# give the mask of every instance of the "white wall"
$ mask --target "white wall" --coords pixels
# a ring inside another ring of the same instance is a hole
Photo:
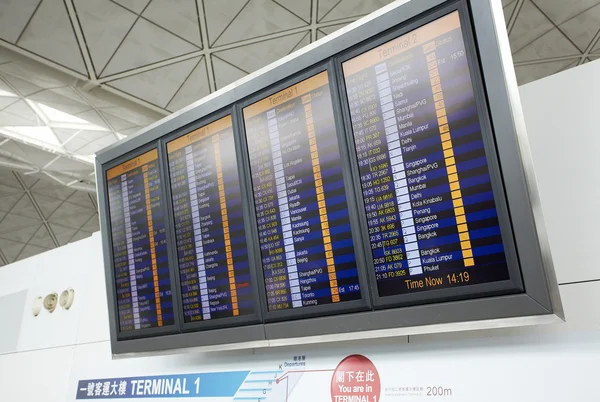
[[[455,400],[598,401],[596,366],[600,360],[600,271],[594,258],[599,237],[595,230],[600,224],[597,202],[600,191],[596,155],[600,147],[600,133],[597,125],[600,102],[595,96],[600,90],[600,60],[521,87],[521,92],[544,214],[567,319],[567,324],[547,326],[415,336],[366,342],[353,342],[262,350],[152,357],[111,361],[100,239],[98,232],[88,239],[0,268],[0,314],[22,315],[19,328],[3,327],[0,334],[6,341],[0,345],[14,345],[0,350],[0,401],[74,401],[78,380],[112,377],[241,369],[263,369],[273,367],[297,354],[306,355],[309,367],[318,369],[333,367],[347,354],[361,353],[371,358],[380,371],[383,386],[437,384],[452,389]],[[329,401],[329,374],[304,373],[297,375],[289,401]],[[76,289],[75,303],[70,311],[43,312],[37,319],[30,314],[30,304],[35,297],[61,291],[69,287]],[[382,391],[384,402],[399,399]],[[18,342],[9,342],[9,336],[17,336]],[[401,400],[419,400],[420,395]],[[273,393],[268,400],[279,401]],[[14,296],[26,291],[27,297]]]

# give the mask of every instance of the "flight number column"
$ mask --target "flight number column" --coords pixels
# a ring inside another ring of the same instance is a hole
[[[315,182],[315,187],[317,198],[320,222],[322,231],[325,254],[332,298],[332,302],[336,303],[340,301],[336,272],[330,234],[326,203],[324,195],[323,181],[322,179],[315,131],[312,111],[311,96],[309,93],[302,98],[303,102],[310,148],[313,171]]]
[[[202,309],[202,316],[205,321],[211,318],[206,274],[202,236],[202,228],[201,228],[196,185],[196,177],[192,145],[185,147],[186,157],[186,161],[190,194],[190,203],[192,214],[193,228],[196,251],[196,255],[199,285],[199,289]]]
[[[447,173],[455,215],[457,228],[465,267],[469,267],[475,265],[465,212],[462,195],[451,136],[438,66],[438,62],[435,51],[436,48],[435,41],[424,44],[423,48],[428,64],[429,75],[431,83],[433,96],[441,139]]]
[[[148,166],[144,165],[142,169],[144,180],[144,186],[146,205],[148,232],[150,246],[151,262],[153,278],[154,291],[156,308],[157,318],[157,324],[160,328],[163,324],[160,297],[159,282],[156,255],[155,245],[154,230],[152,217],[151,200],[149,187]]]
[[[415,225],[403,158],[402,150],[399,136],[394,102],[390,86],[390,81],[386,62],[375,66],[376,78],[380,101],[382,116],[384,123],[390,163],[393,175],[399,217],[402,231],[407,263],[410,275],[423,274],[419,248],[416,235]]]
[[[292,307],[302,307],[302,297],[300,291],[296,261],[295,248],[293,242],[293,236],[290,217],[286,183],[280,144],[279,134],[275,109],[271,109],[267,113],[269,135],[270,139],[275,181],[282,229],[285,255]]]
[[[139,330],[141,326],[138,299],[138,293],[133,246],[132,237],[132,232],[130,214],[128,184],[127,175],[123,174],[121,177],[121,182],[125,228],[127,243],[127,253],[129,265],[129,270],[131,293],[132,306],[134,322],[134,328]]]
[[[239,310],[235,280],[235,274],[234,269],[228,218],[224,184],[223,177],[223,173],[219,142],[221,136],[217,134],[212,137],[214,150],[215,164],[217,175],[217,179],[221,212],[224,237],[224,244],[225,248],[231,299],[233,315],[238,316],[239,314]]]

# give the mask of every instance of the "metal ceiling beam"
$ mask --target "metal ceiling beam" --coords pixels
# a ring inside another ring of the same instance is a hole
[[[207,21],[205,9],[203,0],[196,0],[200,30],[203,43],[203,50],[209,50],[210,46],[207,25]],[[209,89],[211,93],[217,90],[212,59],[209,54],[204,54],[208,77]]]
[[[82,30],[81,25],[72,0],[64,0],[67,9],[68,15],[72,25],[84,62],[89,78],[92,82],[96,80],[96,75],[90,53],[88,49],[86,41]]]

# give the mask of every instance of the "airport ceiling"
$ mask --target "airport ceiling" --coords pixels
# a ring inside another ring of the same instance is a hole
[[[92,160],[96,151],[217,90],[242,77],[323,37],[392,1],[385,0],[0,0],[0,266],[86,236],[98,229]],[[596,59],[600,58],[600,0],[502,0],[519,84],[524,84]]]

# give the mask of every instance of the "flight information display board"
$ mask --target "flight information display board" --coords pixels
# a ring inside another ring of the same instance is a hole
[[[162,205],[163,201],[160,186],[160,177],[158,151],[154,149],[106,171],[112,242],[112,249],[119,327],[121,332],[169,326],[175,324],[172,298],[165,225]]]
[[[282,310],[357,300],[361,298],[356,259],[354,251],[329,83],[328,72],[322,72],[248,106],[242,110],[246,130],[255,208],[267,298],[268,311]]]
[[[167,143],[167,149],[179,268],[183,313],[185,323],[240,316],[254,313],[253,296],[243,217],[241,193],[236,160],[231,114]]]
[[[477,109],[458,10],[351,59],[342,64],[347,94],[364,203],[366,211],[372,255],[379,295],[386,296],[499,281],[509,279],[509,275]]]

